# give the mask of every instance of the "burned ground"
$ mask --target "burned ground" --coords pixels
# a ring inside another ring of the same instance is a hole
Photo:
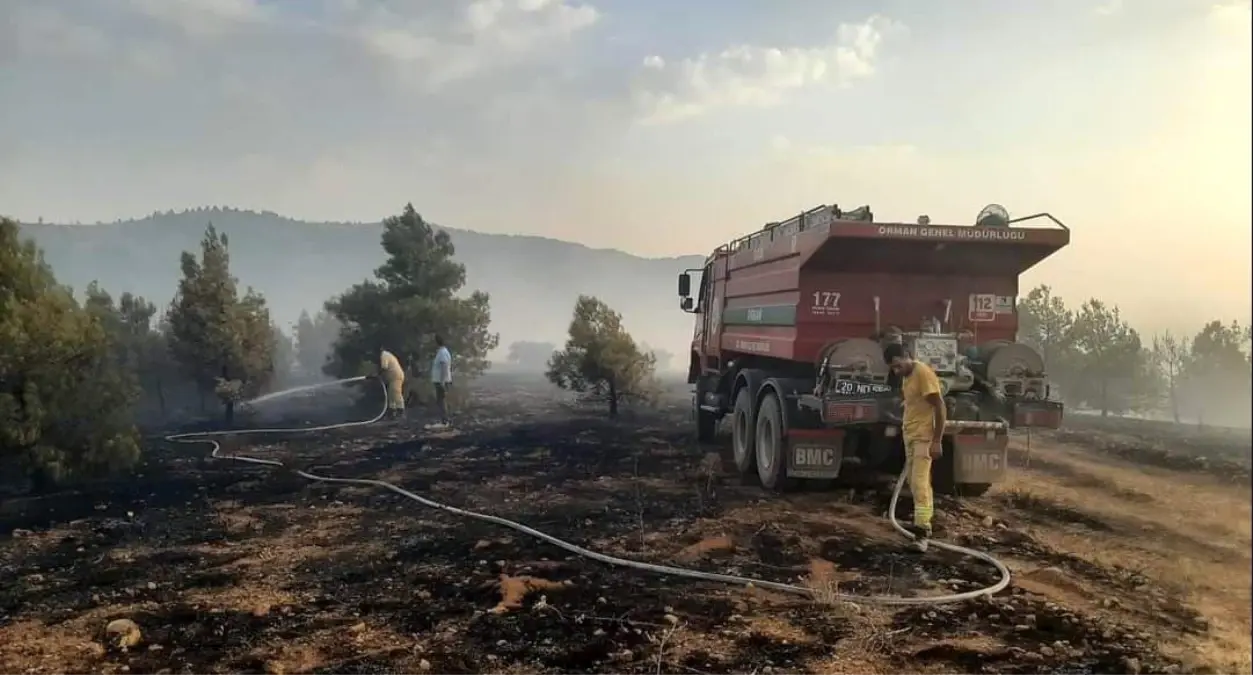
[[[998,596],[955,605],[889,608],[833,600],[834,593],[922,595],[973,589],[996,581],[992,568],[939,551],[922,556],[906,551],[882,517],[888,485],[771,496],[731,475],[719,445],[696,445],[683,401],[614,425],[570,406],[539,384],[486,379],[453,433],[426,434],[418,420],[324,433],[232,440],[227,447],[332,475],[385,480],[445,504],[510,518],[586,548],[633,559],[811,586],[823,601],[607,566],[512,530],[428,508],[378,488],[310,483],[289,472],[206,459],[208,446],[153,443],[135,475],[64,494],[7,499],[0,508],[0,574],[0,668],[5,672],[864,672],[1249,672],[1249,486],[1209,475],[1200,465],[1165,465],[1151,444],[1140,459],[1128,434],[1076,429],[1014,441],[1015,476],[980,499],[940,502],[950,539],[994,553],[1013,569],[1014,583]],[[128,625],[105,626],[120,618],[135,623],[139,641],[124,650],[116,646]]]

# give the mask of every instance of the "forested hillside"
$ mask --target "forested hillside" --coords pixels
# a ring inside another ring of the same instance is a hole
[[[23,233],[43,249],[59,280],[80,292],[93,280],[116,292],[126,291],[152,299],[163,311],[179,274],[179,252],[195,247],[209,224],[231,240],[232,272],[266,298],[274,320],[288,329],[304,310],[315,314],[327,299],[368,276],[385,258],[378,244],[382,229],[380,223],[332,223],[295,221],[278,215],[225,208],[203,208],[180,212],[157,213],[142,219],[90,225],[22,224]],[[612,250],[601,250],[541,237],[485,234],[450,228],[445,228],[456,248],[456,258],[465,265],[467,287],[485,291],[492,296],[492,325],[505,345],[516,340],[560,341],[566,332],[570,310],[580,293],[594,295],[617,309],[632,332],[654,347],[682,354],[691,335],[691,319],[679,310],[674,281],[681,270],[701,264],[703,257],[647,259]]]

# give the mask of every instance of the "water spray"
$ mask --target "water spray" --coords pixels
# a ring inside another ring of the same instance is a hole
[[[605,554],[581,547],[520,523],[497,516],[462,509],[428,499],[389,482],[371,479],[335,477],[294,469],[296,475],[314,482],[375,487],[390,491],[430,508],[508,528],[535,538],[582,557],[609,565],[634,569],[651,573],[746,587],[758,587],[827,603],[846,602],[887,606],[923,606],[959,603],[1000,592],[1010,584],[1010,572],[1005,565],[990,554],[941,541],[929,540],[929,546],[981,560],[995,568],[1000,576],[999,581],[988,587],[954,594],[912,597],[846,594],[804,586],[638,561]],[[276,468],[286,467],[280,461],[235,454],[223,454],[221,444],[212,437],[228,435],[284,434],[325,431],[372,425],[382,420],[387,413],[386,384],[380,381],[384,394],[384,403],[379,413],[371,419],[300,428],[264,428],[240,430],[191,432],[166,436],[167,441],[178,443],[205,443],[212,446],[210,457]],[[910,468],[908,460],[896,482],[889,506],[888,517],[894,529],[912,541],[916,537],[899,524],[895,515],[896,506]],[[269,394],[251,401],[255,403],[300,392],[364,381],[367,377],[357,377],[299,387]]]

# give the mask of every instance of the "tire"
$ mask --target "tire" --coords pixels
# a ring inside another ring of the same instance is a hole
[[[749,425],[755,420],[752,414],[752,396],[747,387],[743,387],[736,395],[732,413],[732,446],[734,463],[738,471],[744,475],[751,474],[755,467],[755,460],[756,438],[755,427]]]
[[[779,399],[775,393],[769,392],[763,398],[756,417],[756,443],[755,454],[758,476],[763,487],[772,491],[784,491],[789,487],[785,469],[786,457],[786,443],[783,426],[783,417]]]

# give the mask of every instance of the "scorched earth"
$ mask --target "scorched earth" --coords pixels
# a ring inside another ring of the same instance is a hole
[[[612,424],[537,381],[497,376],[482,379],[452,433],[424,433],[421,419],[330,432],[234,439],[227,448],[338,476],[380,478],[443,503],[510,518],[587,548],[630,558],[812,586],[818,601],[761,590],[651,574],[590,561],[516,531],[434,510],[382,489],[310,483],[289,472],[206,458],[208,447],[153,442],[133,475],[81,490],[41,496],[7,495],[1,509],[0,671],[9,672],[194,673],[508,672],[839,673],[894,672],[1250,672],[1250,514],[1248,434],[1072,416],[1065,430],[1013,440],[1014,477],[979,499],[939,501],[952,541],[991,552],[1011,567],[1014,583],[998,596],[954,605],[899,609],[829,601],[834,593],[936,595],[991,584],[996,573],[983,563],[936,551],[922,556],[907,550],[883,517],[890,491],[888,482],[785,495],[770,495],[736,477],[721,444],[697,445],[684,396],[676,395],[663,407]]]

